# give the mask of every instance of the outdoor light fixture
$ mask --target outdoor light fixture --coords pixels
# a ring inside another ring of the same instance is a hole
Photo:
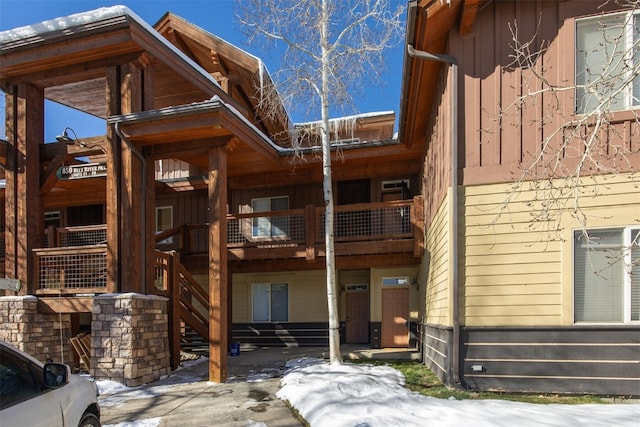
[[[79,141],[77,136],[74,130],[68,127],[65,127],[62,134],[55,137],[58,142],[63,142],[69,145],[72,145]],[[73,134],[73,138],[70,137],[68,132],[71,132]]]

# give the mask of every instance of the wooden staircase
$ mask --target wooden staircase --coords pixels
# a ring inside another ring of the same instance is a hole
[[[188,351],[195,349],[208,351],[209,333],[209,307],[208,296],[206,292],[181,263],[179,254],[175,251],[165,252],[156,250],[155,287],[155,293],[169,298],[169,340],[172,370],[179,366],[181,349]]]

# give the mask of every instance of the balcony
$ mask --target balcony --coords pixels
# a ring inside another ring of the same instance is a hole
[[[301,258],[312,260],[325,255],[325,209],[308,205],[307,208],[259,213],[229,215],[227,219],[227,244],[229,261],[242,261]],[[337,256],[350,255],[408,254],[419,257],[422,249],[421,244],[422,240],[417,213],[422,210],[422,198],[411,200],[340,206],[334,208],[334,234],[335,252]],[[184,257],[196,255],[206,255],[208,250],[208,225],[185,225],[162,233],[156,237],[163,242],[158,246],[164,250],[176,250]]]
[[[325,255],[324,208],[309,206],[305,208],[264,213],[229,215],[227,223],[228,257],[229,262],[285,259],[302,259],[312,261]],[[422,233],[419,219],[423,201],[419,197],[412,200],[342,206],[336,206],[334,212],[334,236],[336,256],[372,255],[386,256],[396,254],[409,258],[421,256]],[[52,247],[33,250],[38,278],[35,293],[44,296],[102,293],[106,291],[106,225],[48,229],[45,242]],[[156,236],[157,248],[165,251],[174,250],[180,253],[182,261],[195,256],[206,259],[208,254],[208,224],[185,225],[162,232]]]

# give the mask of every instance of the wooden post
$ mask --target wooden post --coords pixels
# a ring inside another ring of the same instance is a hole
[[[209,365],[209,381],[221,383],[227,379],[228,321],[228,309],[227,250],[227,180],[226,147],[218,147],[209,150],[208,199],[209,247],[209,341],[210,356]]]
[[[167,277],[168,295],[169,299],[168,303],[169,331],[169,337],[170,359],[171,369],[175,370],[179,367],[180,361],[180,352],[181,348],[180,331],[181,326],[180,321],[180,284],[178,272],[180,261],[179,254],[174,251],[171,253],[167,267],[168,272]]]
[[[6,277],[17,278],[24,284],[19,291],[20,295],[33,294],[37,288],[37,277],[32,250],[41,247],[42,237],[44,232],[43,205],[40,195],[40,160],[39,149],[44,141],[44,90],[23,82],[7,91],[6,113],[7,137],[10,145],[7,156],[8,170],[6,171],[5,208],[6,220],[5,237],[6,241],[5,270]]]
[[[314,261],[316,257],[316,249],[315,245],[316,241],[316,231],[317,229],[315,207],[312,205],[306,205],[305,208],[305,225],[306,247],[306,261]]]
[[[120,289],[120,227],[119,216],[121,195],[120,190],[121,156],[120,141],[112,127],[108,125],[107,132],[108,146],[106,159],[107,163],[106,190],[106,213],[107,235],[107,293],[117,293]],[[120,70],[118,65],[107,69],[106,86],[107,116],[116,115],[121,113],[120,96]]]
[[[127,238],[126,242],[122,241],[120,249],[121,255],[121,292],[131,292],[144,293],[144,286],[142,282],[143,272],[147,268],[146,259],[147,246],[143,246],[143,236],[147,229],[143,225],[142,216],[146,202],[141,199],[143,184],[142,168],[142,163],[126,144],[121,143],[121,187],[122,197],[120,209],[121,236],[126,234]],[[140,111],[142,107],[141,70],[132,64],[121,65],[120,78],[121,112],[123,114]]]
[[[156,202],[155,195],[155,171],[154,162],[147,160],[146,177],[144,185],[146,185],[144,205],[146,230],[145,229],[146,237],[145,241],[146,249],[146,275],[146,283],[144,288],[147,294],[151,293],[154,286],[156,240],[155,239],[155,206]]]
[[[422,257],[424,250],[424,225],[425,221],[424,216],[424,200],[422,196],[416,196],[413,200],[410,215],[412,227],[414,243],[414,257]]]

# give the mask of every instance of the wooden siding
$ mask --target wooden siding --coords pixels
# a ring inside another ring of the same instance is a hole
[[[306,346],[323,347],[328,346],[328,323],[324,322],[308,322],[304,323],[234,323],[232,333],[234,342],[252,344],[257,346],[290,347]],[[344,336],[343,331],[340,336]]]
[[[584,326],[567,328],[464,328],[461,332],[464,366],[462,374],[467,387],[478,390],[504,390],[520,392],[561,393],[591,393],[605,395],[640,395],[640,363],[637,358],[640,351],[640,330],[639,326],[605,327]],[[471,369],[474,364],[478,370]]]
[[[424,159],[422,177],[422,194],[424,194],[424,207],[425,227],[429,228],[438,210],[446,197],[448,189],[451,185],[451,130],[450,85],[445,84],[449,81],[449,68],[444,67],[439,75],[436,95],[437,101],[429,119],[428,129],[431,129],[431,133],[427,135],[428,145]]]
[[[447,385],[453,385],[450,377],[452,361],[452,349],[453,331],[449,328],[442,328],[421,324],[418,333],[424,364],[429,367],[436,376]]]
[[[426,248],[423,263],[427,264],[426,290],[425,301],[425,320],[430,325],[452,326],[450,293],[451,257],[450,250],[449,197],[439,207],[433,220],[426,233]]]
[[[289,299],[289,322],[327,322],[328,314],[326,299],[325,271],[309,271],[287,272],[281,273],[253,273],[247,274],[237,273],[233,275],[233,293],[232,302],[234,323],[252,323],[252,283],[287,283]]]
[[[479,11],[473,32],[468,35],[461,35],[454,31],[450,32],[448,53],[459,59],[460,68],[459,87],[459,132],[460,138],[459,167],[463,172],[462,184],[471,185],[514,181],[522,176],[522,171],[539,151],[542,141],[558,129],[568,125],[575,118],[573,90],[543,94],[520,109],[514,107],[515,100],[522,96],[543,88],[533,76],[534,70],[513,66],[513,43],[510,27],[517,25],[518,39],[524,43],[535,37],[531,48],[533,52],[544,50],[535,60],[535,72],[544,71],[545,78],[550,84],[571,87],[574,78],[575,18],[598,14],[620,7],[609,1],[603,9],[599,2],[561,1],[545,1],[491,1]],[[602,151],[602,159],[615,157],[620,148],[624,149],[631,164],[619,160],[617,168],[621,171],[636,169],[640,166],[640,144],[637,139],[638,125],[633,114],[622,110],[611,117],[611,127],[607,129],[611,149]],[[446,137],[446,130],[437,119],[428,129],[433,129],[429,150],[434,152],[442,137]],[[450,164],[446,155],[430,159],[428,166],[438,171]],[[447,109],[449,102],[439,89],[434,98],[444,100],[433,109],[437,118],[440,110]],[[576,145],[578,151],[564,150],[562,161],[567,165],[576,164],[575,154],[581,149]],[[442,186],[437,182],[429,182],[434,197],[442,193]],[[553,144],[558,145],[562,136],[561,131]]]
[[[560,223],[537,221],[532,218],[541,212],[541,201],[530,203],[534,198],[531,190],[515,195],[507,211],[500,212],[508,196],[511,186],[504,184],[466,187],[460,190],[460,245],[465,248],[460,274],[462,287],[461,302],[461,324],[468,326],[569,325],[573,323],[572,303],[572,230],[580,227],[565,214]],[[580,204],[588,219],[588,226],[621,226],[638,224],[639,203],[636,197],[637,187],[631,175],[603,176],[596,180],[583,180]],[[572,203],[565,200],[559,204]]]

